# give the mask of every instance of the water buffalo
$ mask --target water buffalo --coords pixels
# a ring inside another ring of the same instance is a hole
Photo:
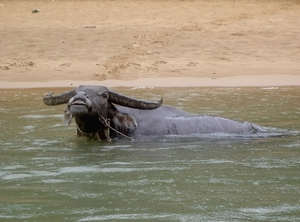
[[[55,96],[50,93],[42,99],[46,105],[51,105],[68,104],[67,108],[64,113],[64,123],[69,125],[74,116],[76,122],[78,135],[103,140],[111,141],[111,137],[121,136],[128,137],[132,136],[169,135],[181,135],[204,134],[220,133],[229,134],[253,134],[260,130],[260,126],[246,122],[240,122],[226,118],[209,116],[189,113],[170,106],[162,105],[163,101],[162,99],[157,102],[150,102],[134,99],[120,94],[110,90],[102,86],[95,86],[83,85],[75,89],[65,93]]]

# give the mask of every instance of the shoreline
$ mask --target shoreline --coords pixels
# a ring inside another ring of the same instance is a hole
[[[158,87],[162,88],[173,87],[268,87],[291,86],[300,86],[300,75],[249,75],[247,76],[234,76],[217,78],[201,77],[171,77],[149,78],[142,78],[130,81],[120,80],[88,81],[83,81],[61,80],[57,81],[37,82],[18,82],[0,81],[0,89],[19,89],[42,88],[74,88],[80,85],[100,85],[108,87],[136,87],[140,88],[147,87]]]

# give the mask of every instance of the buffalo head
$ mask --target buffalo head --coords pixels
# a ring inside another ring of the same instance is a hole
[[[116,136],[118,134],[128,135],[135,131],[137,124],[133,116],[120,112],[113,104],[124,106],[137,109],[155,109],[161,106],[163,101],[162,99],[157,103],[148,102],[134,99],[120,94],[101,86],[80,86],[76,89],[56,96],[52,96],[53,93],[48,94],[43,100],[46,105],[51,105],[68,104],[67,108],[64,113],[64,123],[69,125],[74,116],[77,126],[77,134],[81,136],[95,137],[99,140],[106,138],[109,142],[111,137]]]

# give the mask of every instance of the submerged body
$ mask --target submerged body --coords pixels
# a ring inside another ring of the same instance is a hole
[[[180,135],[203,134],[222,133],[231,134],[235,134],[254,133],[258,131],[260,127],[257,125],[252,124],[248,122],[241,122],[233,120],[226,118],[203,115],[195,114],[183,111],[173,107],[165,105],[153,110],[139,110],[121,106],[117,107],[119,111],[126,113],[134,117],[137,123],[138,127],[133,133],[135,135]]]
[[[76,89],[57,96],[53,96],[49,93],[43,100],[46,105],[56,105],[68,103],[64,116],[64,123],[69,124],[73,118],[75,118],[78,136],[95,137],[99,140],[106,139],[111,142],[111,137],[122,136],[132,136],[136,137],[140,135],[144,136],[163,135],[181,135],[204,134],[222,133],[227,134],[253,134],[264,128],[248,122],[242,122],[220,117],[207,116],[186,112],[170,106],[162,105],[162,99],[157,102],[149,102],[135,99],[119,94],[101,86],[81,86]],[[114,104],[120,105],[117,108]]]

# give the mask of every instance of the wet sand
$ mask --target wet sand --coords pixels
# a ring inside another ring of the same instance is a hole
[[[115,80],[93,81],[81,81],[63,80],[59,81],[39,82],[14,82],[0,81],[0,89],[11,88],[49,88],[64,87],[62,88],[71,87],[77,87],[80,85],[100,85],[108,87],[133,87],[137,88],[142,87],[266,87],[289,86],[300,86],[300,75],[259,75],[257,76],[235,76],[219,78],[213,78],[179,77],[172,77],[150,78],[143,78],[129,81]]]

